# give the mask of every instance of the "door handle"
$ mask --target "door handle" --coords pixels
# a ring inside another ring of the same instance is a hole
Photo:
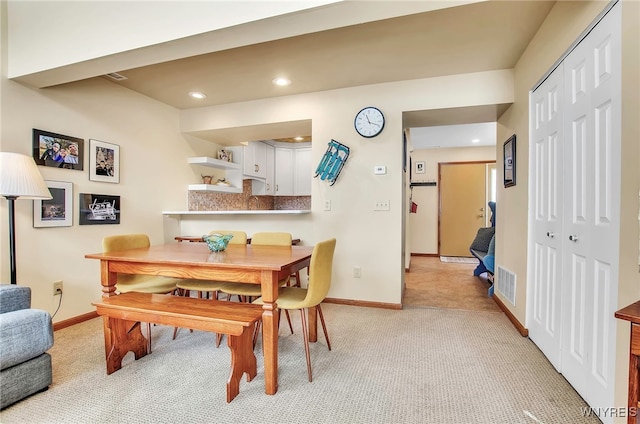
[[[578,240],[578,239],[577,235],[569,235],[569,240],[575,242],[579,241]]]
[[[554,236],[556,235],[552,232],[548,232],[546,233],[547,237],[552,238],[556,237]]]

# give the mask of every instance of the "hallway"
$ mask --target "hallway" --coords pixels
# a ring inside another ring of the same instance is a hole
[[[410,271],[405,273],[405,280],[406,286],[402,305],[419,306],[468,310],[492,311],[496,312],[501,311],[493,300],[488,295],[488,290],[490,286],[485,274],[479,277],[473,276],[473,271],[476,265],[463,263],[442,263],[439,257],[411,256],[411,262]]]

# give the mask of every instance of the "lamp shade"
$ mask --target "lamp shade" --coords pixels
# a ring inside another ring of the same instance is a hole
[[[35,161],[31,157],[17,153],[5,152],[0,152],[0,196],[28,199],[51,199],[52,197],[48,188],[37,168]]]

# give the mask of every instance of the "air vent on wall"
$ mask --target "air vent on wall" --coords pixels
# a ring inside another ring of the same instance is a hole
[[[503,295],[509,302],[515,306],[516,277],[516,274],[498,265],[497,281],[496,285],[497,291]]]
[[[117,81],[125,80],[128,78],[118,73],[114,73],[109,73],[104,76]]]

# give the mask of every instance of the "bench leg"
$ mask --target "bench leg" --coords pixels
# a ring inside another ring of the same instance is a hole
[[[122,360],[126,354],[130,351],[134,352],[136,360],[146,356],[148,352],[148,343],[141,330],[141,322],[130,321],[103,316],[107,374],[111,374],[122,367]]]
[[[228,335],[227,339],[231,354],[231,373],[227,385],[227,402],[231,402],[239,393],[239,384],[243,373],[247,373],[247,381],[251,381],[257,374],[257,362],[256,357],[253,351],[253,337],[255,329],[255,323],[250,326],[245,327],[242,335],[236,336]]]

